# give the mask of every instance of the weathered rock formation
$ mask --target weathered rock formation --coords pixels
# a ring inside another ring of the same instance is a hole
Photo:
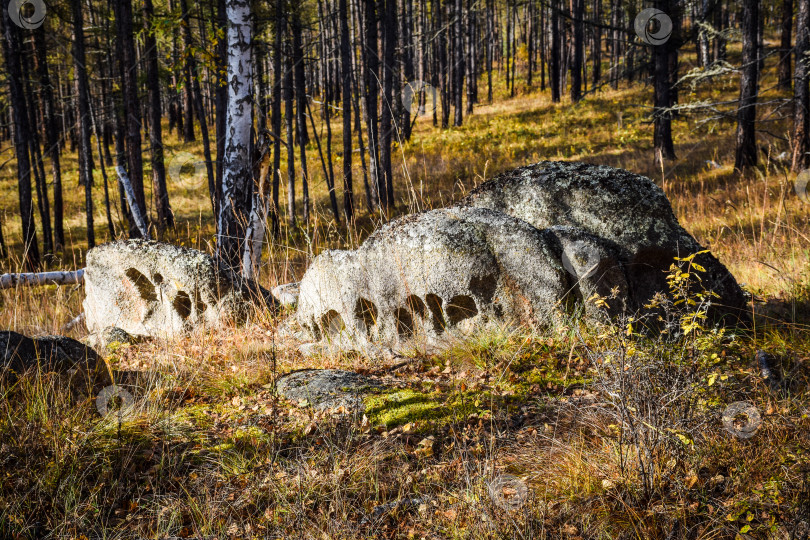
[[[273,303],[271,296],[258,287],[242,283],[208,255],[199,251],[167,244],[140,240],[130,240],[105,244],[89,251],[87,255],[84,308],[88,330],[92,333],[101,332],[108,327],[115,326],[134,336],[169,337],[201,325],[220,326],[230,321],[240,322],[245,320],[257,301]]]
[[[577,229],[600,239],[619,264],[619,268],[626,278],[626,309],[640,310],[657,291],[667,291],[666,274],[676,256],[684,257],[704,249],[679,223],[663,191],[649,178],[620,169],[583,163],[542,162],[505,173],[477,187],[461,204],[495,210],[521,219],[540,229],[561,226]],[[719,295],[714,315],[729,314],[738,318],[745,310],[745,296],[733,276],[713,255],[708,253],[697,256],[695,261],[707,270],[701,277],[703,286]]]
[[[484,209],[451,207],[403,217],[382,227],[355,251],[327,251],[316,257],[301,282],[297,319],[317,340],[323,336],[335,340],[346,339],[356,342],[396,343],[418,334],[433,342],[447,334],[465,334],[490,322],[499,323],[505,320],[538,324],[549,322],[561,313],[560,301],[566,294],[568,283],[554,235],[501,213]]]
[[[558,320],[595,293],[611,297],[609,315],[642,309],[656,292],[667,292],[666,274],[676,256],[687,256],[704,248],[680,226],[663,191],[648,178],[617,169],[580,163],[545,162],[511,171],[479,186],[464,201],[453,207],[406,216],[383,226],[355,251],[326,251],[315,258],[300,284],[297,320],[317,341],[323,338],[346,347],[363,347],[373,343],[394,347],[422,337],[429,344],[442,344],[448,336],[464,335],[492,324],[516,323],[539,325]],[[705,253],[695,260],[706,269],[701,286],[718,294],[714,315],[731,314],[744,319],[745,297],[731,274],[714,256]],[[584,310],[587,317],[605,316],[586,302]]]

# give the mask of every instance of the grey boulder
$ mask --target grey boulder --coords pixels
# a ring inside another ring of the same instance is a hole
[[[167,337],[177,335],[198,326],[218,327],[230,322],[243,323],[257,304],[274,305],[271,295],[257,286],[240,280],[210,256],[199,251],[163,243],[140,240],[129,240],[105,244],[88,251],[84,279],[86,297],[83,304],[88,330],[92,333],[100,333],[112,325],[134,336]]]
[[[685,257],[705,249],[680,225],[664,192],[649,178],[620,169],[583,163],[541,162],[504,173],[477,187],[460,204],[498,211],[523,220],[540,229],[564,227],[598,238],[617,261],[626,279],[626,308],[634,311],[642,309],[655,293],[668,290],[666,276],[675,256]],[[695,261],[707,271],[700,275],[703,287],[719,295],[712,310],[715,317],[731,316],[732,320],[746,320],[746,300],[743,292],[730,272],[710,252],[696,256]]]
[[[347,412],[360,411],[364,410],[363,401],[363,395],[383,386],[380,382],[375,379],[350,371],[330,369],[306,369],[289,373],[280,377],[275,385],[279,395],[292,402],[304,406],[310,406],[316,409],[332,409],[344,406]]]
[[[524,221],[487,209],[450,207],[402,217],[383,226],[354,251],[325,251],[315,258],[301,282],[296,318],[316,341],[321,338],[367,348],[373,342],[395,347],[410,344],[417,340],[431,346],[446,343],[450,337],[467,335],[486,326],[508,323],[543,325],[556,320],[565,311],[560,302],[569,289],[570,279],[560,260],[560,242],[554,234],[536,229]]]
[[[63,336],[46,336],[38,338],[31,338],[12,331],[0,331],[0,369],[4,372],[11,372],[17,376],[35,370],[73,375],[79,374],[95,378],[102,382],[111,382],[109,369],[103,359],[97,355],[95,351],[76,340]]]

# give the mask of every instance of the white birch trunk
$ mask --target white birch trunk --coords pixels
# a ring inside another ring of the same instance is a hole
[[[149,240],[150,238],[145,218],[141,212],[130,180],[123,166],[117,166],[116,171],[118,175],[119,181],[122,185],[124,189],[131,214],[139,231],[144,239]]]
[[[226,0],[226,13],[228,21],[227,38],[228,62],[228,100],[227,105],[222,187],[218,219],[217,253],[222,261],[235,270],[240,266],[245,238],[245,232],[250,215],[253,192],[251,153],[252,101],[252,20],[249,0]]]
[[[21,273],[11,274],[9,273],[0,275],[0,289],[13,288],[17,286],[34,286],[56,284],[78,284],[83,282],[84,273],[84,269],[73,271],[55,271],[35,273]]]
[[[265,137],[261,145],[262,151],[261,164],[259,173],[258,184],[254,191],[248,228],[246,232],[244,249],[242,257],[242,271],[245,278],[250,279],[256,279],[259,275],[259,269],[269,207],[267,193],[267,180],[270,170],[272,153],[269,147],[269,139]]]

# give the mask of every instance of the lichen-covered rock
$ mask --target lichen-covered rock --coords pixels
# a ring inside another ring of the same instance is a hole
[[[17,376],[35,369],[44,372],[55,372],[73,376],[80,375],[82,380],[94,380],[104,383],[112,382],[111,375],[105,361],[97,355],[95,351],[76,340],[63,336],[46,336],[38,338],[31,338],[12,331],[1,331],[0,336],[0,368],[4,372],[11,371]]]
[[[498,211],[521,219],[540,229],[563,226],[578,229],[600,239],[618,260],[627,282],[627,309],[640,310],[656,292],[667,290],[666,273],[676,256],[684,257],[704,249],[679,223],[663,191],[649,178],[619,169],[582,163],[542,162],[507,172],[477,187],[461,204]],[[703,287],[718,294],[714,316],[729,314],[737,318],[745,318],[745,296],[733,276],[713,255],[705,253],[694,260],[707,270],[701,275]]]
[[[272,297],[260,288],[240,281],[208,255],[199,251],[163,243],[139,240],[111,242],[88,251],[84,281],[86,295],[84,306],[88,331],[96,334],[113,325],[134,336],[169,337],[201,325],[220,326],[228,322],[243,322],[257,302],[273,303]]]
[[[316,339],[345,340],[361,345],[373,342],[395,346],[407,343],[413,338],[424,338],[429,345],[445,341],[448,335],[464,335],[488,325],[510,322],[540,325],[551,322],[563,311],[560,304],[570,287],[570,278],[561,263],[560,242],[554,234],[536,229],[527,223],[504,214],[485,209],[451,207],[403,217],[382,227],[355,251],[326,251],[315,258],[301,282],[297,319]]]
[[[344,406],[347,412],[363,412],[363,395],[369,392],[383,387],[381,382],[373,378],[349,371],[329,369],[306,369],[289,373],[280,377],[275,385],[280,396],[294,403],[319,409],[332,409]]]

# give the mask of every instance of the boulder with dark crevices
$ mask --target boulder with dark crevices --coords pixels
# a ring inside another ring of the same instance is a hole
[[[84,309],[88,331],[99,334],[112,325],[133,336],[168,337],[180,334],[199,326],[220,327],[231,322],[244,322],[255,307],[273,306],[275,302],[270,294],[254,284],[241,280],[210,256],[200,251],[158,242],[139,240],[111,242],[92,249],[87,254]]]
[[[631,311],[641,310],[656,293],[668,290],[666,276],[675,257],[682,257],[706,250],[679,223],[663,190],[647,177],[616,168],[575,162],[541,162],[504,173],[477,187],[460,204],[473,207],[491,209],[521,219],[540,229],[563,227],[578,230],[600,239],[612,253],[626,279],[625,308]],[[727,318],[731,322],[746,321],[746,297],[734,277],[712,253],[701,253],[694,261],[706,271],[699,273],[701,287],[717,294],[711,313],[714,319]]]
[[[439,345],[454,336],[463,336],[488,325],[501,325],[506,321],[522,324],[544,325],[557,320],[566,310],[561,304],[570,288],[570,279],[561,262],[559,239],[551,232],[538,230],[525,222],[498,212],[484,209],[451,207],[408,216],[384,225],[355,251],[327,251],[317,256],[301,281],[297,320],[317,340],[323,338],[355,344],[381,343],[392,347],[411,342],[416,338],[430,345]]]
[[[544,162],[510,171],[479,186],[457,205],[402,217],[384,225],[354,251],[327,250],[315,258],[301,281],[296,319],[315,341],[327,342],[334,348],[371,351],[379,344],[396,352],[419,344],[440,348],[482,329],[507,325],[528,325],[536,328],[582,314],[588,319],[606,321],[619,315],[640,313],[656,294],[668,292],[667,274],[675,259],[705,250],[679,223],[663,191],[648,178],[615,168],[576,163]],[[715,320],[746,321],[745,296],[730,272],[711,253],[702,253],[694,258],[700,279],[696,286],[716,294],[709,312]],[[607,298],[607,303],[589,301],[597,297]]]

